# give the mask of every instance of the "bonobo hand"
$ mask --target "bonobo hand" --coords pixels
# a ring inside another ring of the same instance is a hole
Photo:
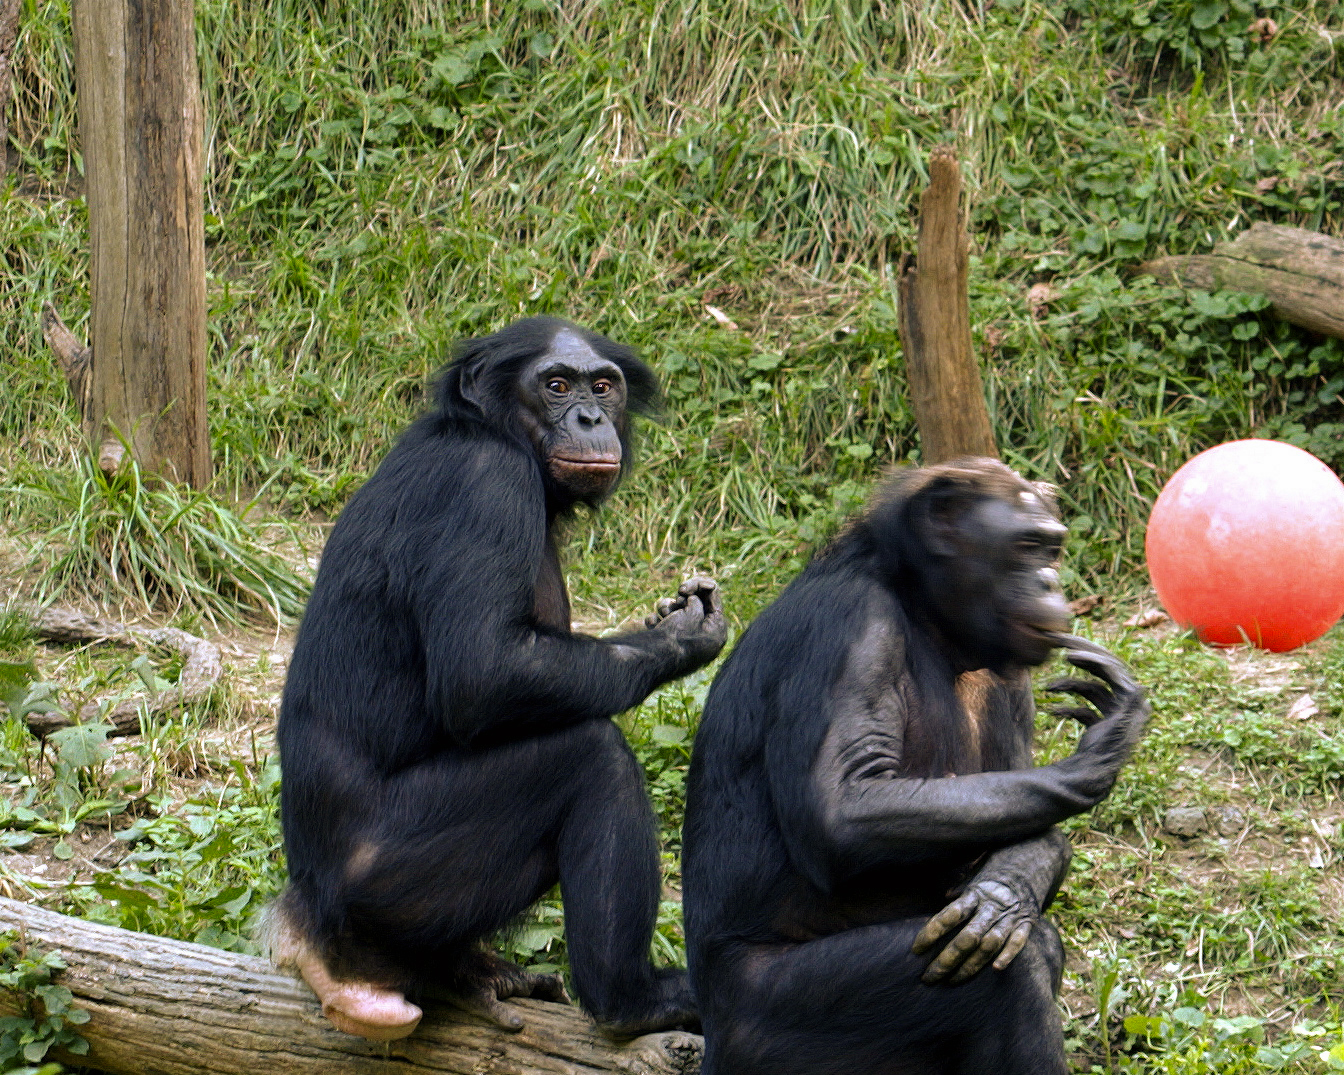
[[[1150,710],[1143,691],[1120,660],[1097,644],[1075,636],[1055,635],[1059,645],[1066,649],[1065,657],[1071,664],[1096,676],[1101,682],[1076,678],[1063,678],[1044,685],[1045,691],[1076,694],[1096,708],[1062,706],[1051,709],[1055,713],[1078,720],[1087,729],[1081,738],[1074,757],[1089,756],[1109,772],[1107,790],[1141,736]]]
[[[698,575],[682,582],[676,597],[659,599],[655,613],[646,618],[645,627],[662,633],[675,640],[684,655],[683,673],[700,667],[716,657],[724,645],[727,631],[720,592],[714,579]]]
[[[929,920],[914,941],[913,952],[922,954],[955,929],[962,927],[931,962],[922,977],[923,983],[957,985],[970,979],[992,961],[995,968],[1001,970],[1008,966],[1024,947],[1039,916],[1035,894],[1018,892],[1007,883],[987,878],[983,873],[973,880],[958,898]]]
[[[511,997],[526,997],[562,1003],[570,1003],[560,975],[531,973],[500,957],[483,946],[478,946],[466,959],[455,975],[445,998],[457,1008],[483,1018],[505,1030],[519,1031],[525,1023],[515,1008],[502,1002]]]

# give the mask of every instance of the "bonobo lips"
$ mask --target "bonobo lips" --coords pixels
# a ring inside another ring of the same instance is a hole
[[[559,476],[568,474],[597,476],[618,473],[620,469],[620,459],[613,455],[598,456],[578,458],[570,458],[559,456],[552,456],[549,461],[552,470]]]

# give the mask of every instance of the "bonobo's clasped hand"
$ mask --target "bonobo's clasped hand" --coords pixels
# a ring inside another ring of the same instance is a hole
[[[1087,729],[1081,738],[1074,758],[1090,757],[1109,774],[1109,780],[1097,799],[1103,797],[1142,735],[1150,710],[1143,691],[1124,664],[1107,650],[1093,642],[1074,636],[1061,634],[1054,637],[1066,651],[1065,657],[1073,665],[1096,676],[1097,680],[1065,678],[1046,684],[1044,689],[1050,692],[1075,694],[1095,707],[1071,706],[1055,707],[1052,712],[1078,720]]]
[[[923,983],[957,985],[970,979],[992,961],[995,968],[1001,970],[1008,966],[1026,944],[1039,914],[1033,898],[1021,896],[1008,885],[995,880],[981,878],[972,882],[960,896],[927,922],[914,941],[913,952],[921,955],[958,927],[962,927],[931,962],[922,976]]]
[[[715,580],[704,576],[695,576],[682,583],[676,597],[659,599],[655,613],[646,618],[645,625],[651,630],[661,632],[676,641],[684,657],[681,673],[700,667],[716,657],[725,643],[727,630],[719,588]]]

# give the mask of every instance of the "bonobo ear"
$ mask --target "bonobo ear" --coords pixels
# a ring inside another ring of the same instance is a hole
[[[463,399],[472,404],[484,415],[483,388],[479,382],[480,363],[468,363],[459,368],[459,392]]]
[[[912,523],[926,551],[937,557],[952,557],[960,550],[957,538],[959,527],[972,499],[962,482],[952,477],[944,477],[936,480],[918,494],[912,506]]]

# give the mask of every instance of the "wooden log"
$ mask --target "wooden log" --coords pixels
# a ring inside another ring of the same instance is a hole
[[[9,132],[8,123],[8,108],[12,93],[12,78],[11,74],[13,53],[17,38],[21,0],[0,0],[0,180],[7,173]]]
[[[141,731],[140,715],[143,710],[149,718],[204,699],[212,691],[222,675],[221,655],[217,646],[205,639],[174,628],[139,628],[90,616],[75,610],[50,607],[29,609],[34,632],[42,639],[63,643],[106,642],[127,646],[145,645],[162,646],[176,651],[186,659],[176,685],[155,695],[144,694],[120,701],[103,712],[102,704],[93,700],[81,707],[78,717],[80,724],[101,720],[111,725],[113,736],[136,735]],[[75,722],[63,714],[34,712],[25,716],[25,723],[33,734],[42,738]]]
[[[125,438],[144,471],[203,488],[212,474],[205,406],[206,353],[202,111],[195,53],[193,0],[72,0],[80,140],[84,159],[91,248],[91,419],[100,467],[116,468]]]
[[[930,464],[965,455],[997,457],[998,453],[971,339],[968,289],[969,244],[961,198],[961,178],[956,156],[949,147],[939,147],[930,154],[930,184],[922,200],[917,252],[914,265],[903,272],[898,282],[898,318],[915,416],[920,433],[923,463]]]
[[[276,970],[265,960],[71,918],[9,899],[0,899],[0,930],[18,932],[40,951],[58,951],[69,967],[58,977],[92,1018],[78,1030],[91,1045],[86,1058],[55,1053],[57,1059],[120,1075],[329,1075],[333,1070],[356,1075],[591,1075],[613,1071],[631,1075],[691,1075],[698,1072],[703,1040],[679,1031],[649,1035],[624,1045],[612,1044],[576,1007],[530,1000],[515,1001],[527,1024],[517,1033],[506,1032],[451,1007],[431,1004],[419,1028],[408,1039],[375,1044],[331,1029],[307,987]],[[0,995],[0,1010],[19,1015],[21,1002]]]
[[[1344,241],[1320,233],[1286,226],[1256,223],[1234,240],[1216,245],[1212,254],[1164,257],[1140,264],[1139,270],[1163,281],[1205,290],[1225,289],[1265,295],[1281,318],[1321,334],[1344,339]]]

